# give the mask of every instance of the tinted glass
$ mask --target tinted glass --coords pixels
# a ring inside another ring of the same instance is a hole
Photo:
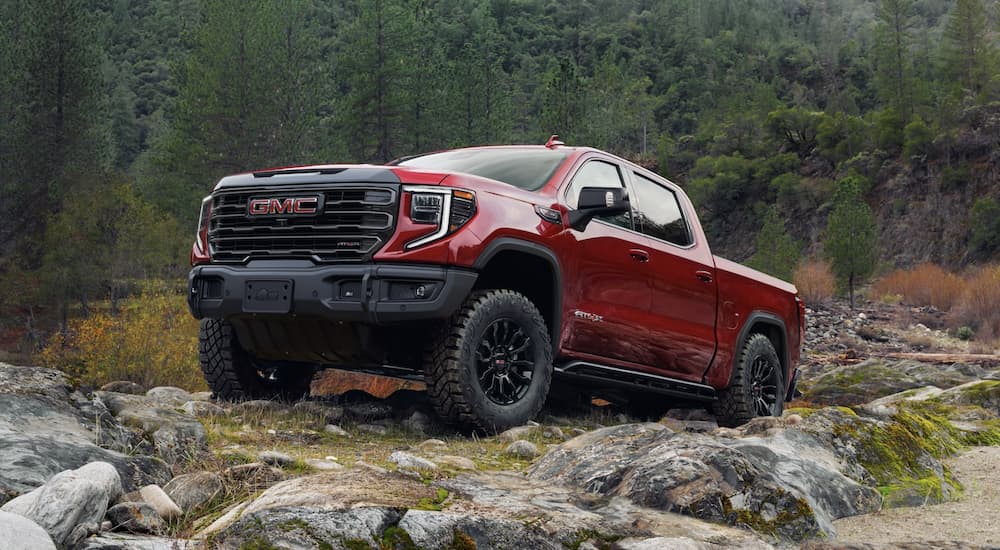
[[[674,192],[639,174],[635,174],[634,183],[634,191],[638,205],[633,207],[635,211],[639,227],[642,232],[652,237],[681,246],[687,246],[693,243],[687,224],[681,212],[678,200]]]
[[[482,149],[449,151],[424,155],[402,161],[397,164],[416,168],[460,172],[497,180],[526,190],[535,191],[543,186],[569,154],[568,150],[529,149],[503,148],[505,149]]]
[[[617,166],[613,164],[599,161],[589,161],[575,175],[566,195],[567,203],[571,208],[577,208],[580,190],[587,187],[622,189],[624,186],[622,178]],[[632,219],[629,213],[612,216],[601,216],[597,218],[622,227],[632,229]]]

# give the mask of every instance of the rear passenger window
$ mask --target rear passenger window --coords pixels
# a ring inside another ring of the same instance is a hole
[[[633,206],[636,217],[637,229],[649,236],[683,247],[693,244],[693,240],[688,225],[683,216],[676,194],[669,189],[642,175],[634,173],[634,193],[637,199]]]
[[[624,185],[619,169],[615,164],[599,161],[588,161],[575,175],[566,193],[567,204],[572,208],[577,209],[580,190],[586,187],[621,189]],[[627,229],[633,229],[632,217],[630,213],[611,216],[600,216],[596,218]]]

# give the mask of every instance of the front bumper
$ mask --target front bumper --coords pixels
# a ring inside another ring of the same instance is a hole
[[[242,265],[198,265],[189,274],[188,301],[191,312],[197,319],[210,318],[295,316],[381,325],[416,320],[446,318],[458,308],[470,292],[478,276],[475,271],[449,267],[402,264],[315,265],[310,262],[261,260]]]

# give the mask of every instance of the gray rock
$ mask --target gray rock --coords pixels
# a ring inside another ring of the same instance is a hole
[[[230,467],[223,471],[222,478],[229,481],[242,484],[255,489],[264,488],[284,479],[284,473],[279,469],[262,463],[254,462],[256,463],[243,464]]]
[[[146,396],[158,404],[165,406],[176,407],[180,407],[185,403],[193,399],[192,395],[188,392],[180,388],[168,386],[161,386],[152,388],[146,392]]]
[[[316,470],[323,471],[332,471],[341,470],[345,468],[343,465],[331,460],[310,458],[305,460],[306,465]]]
[[[210,402],[198,400],[192,400],[183,404],[181,408],[185,413],[198,418],[212,417],[225,415],[226,411],[223,407]]]
[[[291,455],[282,452],[271,450],[260,452],[257,456],[257,460],[262,463],[280,467],[287,466],[292,464],[296,461]]]
[[[139,492],[143,500],[153,508],[161,518],[168,521],[180,517],[183,513],[179,506],[174,502],[162,488],[157,485],[148,485],[141,488]]]
[[[324,432],[330,434],[341,437],[351,437],[351,434],[339,426],[334,424],[329,424],[324,427]]]
[[[537,426],[525,425],[527,426],[520,426],[508,429],[497,436],[498,440],[504,442],[513,442],[522,439],[535,432]]]
[[[205,541],[194,541],[161,537],[156,537],[148,535],[136,535],[124,533],[101,533],[82,542],[75,550],[203,550],[205,546]]]
[[[564,546],[555,541],[542,530],[511,519],[488,518],[472,515],[416,510],[409,510],[403,516],[397,526],[408,533],[417,548],[443,548],[457,539],[463,540],[468,547],[485,550],[519,548],[562,550]]]
[[[207,402],[212,401],[212,396],[213,396],[212,392],[208,391],[203,391],[201,392],[193,392],[191,395],[192,400],[197,401]]]
[[[17,514],[0,511],[0,533],[3,537],[3,547],[9,550],[56,550],[56,547],[48,533],[41,527],[29,519]]]
[[[561,440],[565,440],[566,436],[562,430],[558,427],[554,426],[548,426],[543,429],[543,436],[548,438],[552,438]]]
[[[373,424],[360,424],[355,427],[360,431],[377,435],[386,435],[388,432],[388,428],[385,426]]]
[[[166,528],[166,523],[163,518],[159,516],[153,506],[145,502],[124,502],[111,507],[106,513],[113,526],[113,530],[123,531],[133,533],[143,533],[158,534],[164,532]]]
[[[27,367],[16,367],[0,363],[0,479],[0,504],[15,496],[38,487],[57,473],[97,461],[107,462],[115,466],[125,486],[131,490],[138,484],[166,481],[170,474],[168,466],[161,461],[142,454],[153,449],[144,441],[142,433],[120,425],[102,403],[91,400],[72,390],[64,374],[56,370]]]
[[[143,387],[136,383],[129,381],[115,381],[104,384],[100,388],[101,391],[122,393],[137,395],[143,395],[147,392]]]
[[[113,466],[105,463],[96,463],[77,470],[67,470],[56,475],[39,488],[7,502],[0,510],[21,515],[33,521],[44,529],[58,546],[65,547],[75,544],[80,533],[76,528],[81,525],[98,524],[103,518],[109,504],[109,491],[117,497],[122,493],[121,483]]]
[[[849,405],[863,404],[878,398],[925,386],[934,386],[938,388],[949,388],[981,379],[986,371],[978,366],[958,363],[946,366],[910,361],[889,361],[873,358],[856,364],[839,366],[814,377],[805,377],[802,388],[809,401],[822,404]]]
[[[402,423],[408,430],[420,434],[425,433],[432,427],[432,421],[430,416],[424,412],[416,409],[409,417],[402,421]]]
[[[106,392],[100,392],[96,394],[121,423],[136,428],[151,436],[157,453],[161,458],[170,464],[177,464],[207,452],[207,440],[203,425],[195,418],[171,408],[175,405],[164,405],[165,402],[174,403],[173,399],[179,396],[171,389],[155,388],[149,391],[164,390],[159,393],[153,393],[154,397],[144,397]],[[189,393],[184,402],[190,401]],[[178,403],[175,407],[180,407],[184,403]]]
[[[264,412],[277,413],[288,411],[288,406],[278,401],[270,400],[251,400],[233,404],[231,410],[233,414],[260,414]]]
[[[437,470],[438,466],[433,462],[424,458],[413,455],[403,451],[395,451],[388,457],[388,461],[396,465],[402,470],[425,471],[430,471]]]
[[[323,422],[329,424],[336,424],[344,417],[344,409],[337,405],[322,401],[307,401],[296,402],[292,409],[294,412],[306,414],[317,417],[322,418]]]
[[[418,444],[416,447],[422,451],[426,452],[431,451],[439,451],[443,449],[447,448],[447,443],[439,439],[427,439]]]
[[[165,485],[163,489],[167,494],[180,508],[185,513],[191,513],[210,503],[223,494],[224,488],[220,476],[213,472],[206,471],[178,476]]]
[[[444,468],[449,468],[459,470],[476,470],[478,469],[474,461],[466,457],[447,455],[438,455],[434,457],[434,461],[440,466]]]
[[[504,454],[514,457],[524,459],[533,459],[541,454],[537,446],[529,441],[523,440],[518,440],[505,447]]]

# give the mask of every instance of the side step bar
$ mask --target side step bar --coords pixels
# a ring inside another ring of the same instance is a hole
[[[555,367],[554,371],[558,376],[584,381],[616,385],[621,387],[639,389],[674,397],[704,401],[712,401],[716,399],[716,393],[715,389],[707,385],[645,373],[617,368],[583,361],[574,361]]]

